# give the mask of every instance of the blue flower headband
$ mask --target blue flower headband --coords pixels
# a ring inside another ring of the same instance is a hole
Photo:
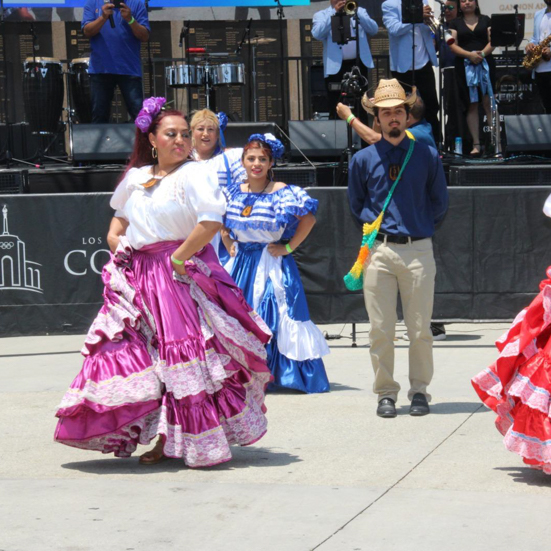
[[[284,144],[271,133],[267,133],[265,134],[254,134],[249,137],[247,143],[254,141],[260,141],[266,144],[270,148],[272,155],[275,160],[280,159],[283,155],[285,151]]]

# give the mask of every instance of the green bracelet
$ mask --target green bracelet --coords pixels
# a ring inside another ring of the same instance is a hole
[[[132,16],[131,20],[128,23],[128,25],[131,25],[136,21],[134,17]]]
[[[351,124],[352,121],[356,118],[354,114],[351,114],[346,120],[347,124]]]
[[[486,55],[484,51],[481,51],[481,57],[484,58],[485,58]]]
[[[184,261],[183,261],[176,259],[172,254],[171,257],[171,262],[176,265],[180,266],[184,264]]]
[[[285,246],[285,248],[288,253],[292,253],[293,251],[293,250],[290,246],[288,242]]]

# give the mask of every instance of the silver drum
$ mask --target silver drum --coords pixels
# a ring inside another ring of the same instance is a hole
[[[166,80],[169,87],[177,88],[189,86],[203,86],[205,82],[205,68],[202,66],[183,64],[167,66],[165,72]]]
[[[241,85],[245,84],[245,74],[244,63],[224,63],[213,67],[210,69],[212,77],[212,82],[214,86],[233,85]]]

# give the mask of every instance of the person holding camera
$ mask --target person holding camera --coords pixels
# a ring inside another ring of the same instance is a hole
[[[130,116],[135,119],[141,108],[143,100],[142,79],[142,70],[140,50],[141,43],[149,41],[150,27],[146,8],[141,0],[126,0],[126,4],[118,0],[112,3],[100,0],[87,0],[84,9],[82,25],[83,35],[90,39],[91,50],[89,68],[92,105],[92,123],[109,123],[110,109],[116,85],[120,89]]]
[[[364,8],[356,8],[360,26],[358,34],[356,33],[354,16],[350,17],[350,31],[351,39],[343,46],[334,41],[339,38],[333,35],[331,22],[333,17],[344,11],[346,4],[351,2],[344,0],[330,0],[330,6],[314,14],[312,30],[312,36],[316,39],[323,42],[323,54],[324,74],[329,102],[329,119],[336,119],[336,114],[334,109],[341,97],[341,82],[345,74],[350,72],[356,64],[356,40],[359,40],[360,63],[359,68],[364,76],[367,76],[367,69],[374,66],[367,37],[375,35],[378,31],[378,25],[368,14]],[[348,21],[344,17],[342,21]]]
[[[432,11],[427,0],[423,0],[423,6],[422,10],[424,23],[415,24],[403,23],[402,8],[402,0],[385,0],[382,5],[383,22],[389,32],[390,66],[392,77],[396,78],[403,85],[407,85],[406,92],[414,84],[417,88],[417,92],[423,99],[426,109],[426,119],[431,125],[434,137],[439,141],[440,133],[438,118],[439,103],[436,91],[436,83],[433,67],[439,66],[437,58],[432,31],[426,23],[431,19]],[[412,7],[417,3],[412,0]]]

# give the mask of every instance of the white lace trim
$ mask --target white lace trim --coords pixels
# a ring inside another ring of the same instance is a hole
[[[87,380],[83,388],[70,388],[65,394],[57,409],[67,408],[81,403],[85,400],[105,406],[110,407],[120,406],[129,403],[136,403],[159,399],[161,395],[161,384],[152,366],[140,372],[134,373],[128,377],[115,376],[109,379],[98,382]]]
[[[502,393],[503,389],[502,384],[498,376],[493,371],[491,368],[486,368],[474,377],[473,376],[472,382],[478,386],[483,391],[489,395],[497,399],[501,399],[503,395]]]
[[[547,464],[547,470],[551,469],[551,440],[547,440],[543,441],[535,437],[530,437],[510,429],[507,433],[504,439],[504,443],[507,449],[520,455],[525,458],[538,461],[544,464]]]
[[[509,395],[518,397],[522,403],[533,409],[537,409],[549,417],[551,415],[550,408],[550,393],[545,389],[537,386],[532,383],[529,378],[521,375],[517,373],[509,389],[508,393]]]
[[[93,321],[86,338],[81,353],[87,356],[94,345],[106,338],[113,343],[119,341],[126,325],[137,328],[145,336],[149,352],[152,353],[151,340],[156,331],[154,318],[145,304],[141,305],[142,311],[135,304],[137,292],[129,283],[124,273],[124,267],[120,264],[126,264],[132,256],[132,249],[126,237],[122,235],[114,257],[104,267],[104,271],[110,274],[108,286],[118,296],[118,303],[107,303],[107,312],[100,312]],[[145,316],[143,320],[142,310]]]
[[[271,279],[278,308],[278,334],[277,343],[279,352],[291,360],[302,361],[320,358],[331,352],[320,330],[311,320],[305,321],[292,320],[289,316],[282,274],[282,257],[274,257],[264,248],[257,266],[253,288],[253,309],[257,311],[264,296],[267,282]]]
[[[250,332],[247,332],[236,319],[230,316],[217,305],[210,301],[196,283],[187,276],[183,276],[189,280],[185,282],[190,285],[190,292],[192,297],[201,309],[205,319],[210,327],[218,338],[223,337],[226,342],[229,341],[233,342],[239,347],[246,350],[260,358],[265,360],[267,356],[265,348],[259,339]],[[242,358],[240,362],[244,365],[243,360],[245,355],[241,354]]]
[[[206,350],[206,360],[204,361],[197,358],[187,362],[183,362],[168,366],[164,360],[159,361],[155,369],[156,372],[161,381],[166,385],[166,392],[172,392],[177,400],[190,395],[196,395],[204,391],[211,395],[220,389],[224,386],[220,383],[229,376],[224,367],[229,364],[232,359],[227,355],[219,354],[213,349]]]

